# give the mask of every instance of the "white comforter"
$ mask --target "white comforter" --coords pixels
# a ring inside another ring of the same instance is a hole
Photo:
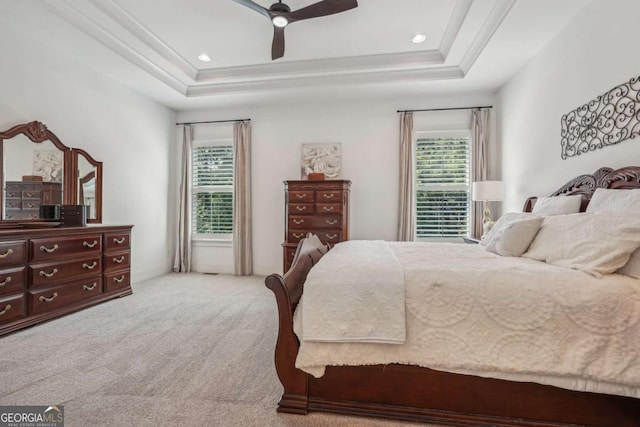
[[[385,241],[359,241],[355,240],[342,243],[332,248],[332,257],[323,257],[320,261],[322,268],[312,269],[308,275],[299,311],[302,318],[301,336],[304,341],[337,342],[360,342],[398,344],[405,342],[405,298],[403,270],[395,254]],[[368,277],[366,283],[362,283],[362,277]]]
[[[476,245],[437,243],[394,243],[388,243],[402,265],[405,281],[406,311],[406,344],[326,343],[305,341],[300,333],[300,309],[295,312],[294,328],[301,342],[295,366],[317,377],[322,376],[326,365],[359,365],[397,363],[418,365],[440,370],[513,380],[534,381],[571,389],[640,397],[640,280],[612,274],[599,279],[584,273],[528,259],[497,256]],[[326,258],[332,256],[332,249],[314,269],[321,270]],[[332,279],[339,284],[341,272],[331,271]]]

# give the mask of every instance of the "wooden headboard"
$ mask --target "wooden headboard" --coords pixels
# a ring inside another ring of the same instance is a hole
[[[573,179],[548,196],[570,195],[574,195],[578,194],[582,195],[581,213],[585,211],[592,196],[596,189],[600,188],[617,189],[625,189],[640,188],[640,166],[630,166],[615,170],[608,167],[601,168],[592,174],[581,175]],[[526,200],[523,211],[530,213],[538,197],[531,197]]]

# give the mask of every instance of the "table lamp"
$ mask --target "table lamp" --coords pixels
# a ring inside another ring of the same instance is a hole
[[[483,238],[494,224],[491,217],[491,213],[488,202],[493,201],[502,201],[504,193],[503,182],[501,181],[480,181],[472,183],[472,200],[484,202],[483,225]]]

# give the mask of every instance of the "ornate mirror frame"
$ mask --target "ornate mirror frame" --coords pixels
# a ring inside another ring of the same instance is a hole
[[[62,192],[62,204],[80,204],[77,185],[79,181],[77,165],[78,156],[82,154],[89,163],[95,167],[96,183],[96,194],[95,217],[87,221],[91,223],[100,223],[102,216],[102,162],[97,161],[83,150],[70,148],[61,142],[59,138],[42,123],[38,121],[34,121],[17,125],[6,131],[0,132],[0,185],[2,189],[0,193],[0,226],[10,226],[25,222],[42,220],[38,218],[31,220],[26,219],[14,220],[5,218],[5,198],[4,194],[6,186],[4,179],[5,172],[4,167],[5,162],[4,155],[4,141],[23,134],[31,141],[38,144],[49,141],[63,153]]]
[[[87,222],[90,223],[102,223],[102,163],[96,160],[84,150],[72,148],[73,157],[74,185],[73,194],[77,195],[77,204],[84,204],[83,184],[95,178],[95,201]],[[81,160],[80,155],[92,166],[94,170],[88,173],[83,175],[79,166]]]

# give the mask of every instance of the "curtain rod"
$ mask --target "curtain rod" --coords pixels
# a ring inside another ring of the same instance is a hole
[[[186,125],[199,124],[220,123],[228,122],[247,121],[251,121],[251,119],[238,119],[234,120],[224,120],[210,121],[190,122],[184,122],[176,123],[176,125]]]
[[[408,112],[413,112],[434,111],[440,111],[457,110],[478,109],[490,109],[494,106],[478,106],[476,107],[465,107],[443,108],[426,109],[404,110],[397,110],[397,113]]]

